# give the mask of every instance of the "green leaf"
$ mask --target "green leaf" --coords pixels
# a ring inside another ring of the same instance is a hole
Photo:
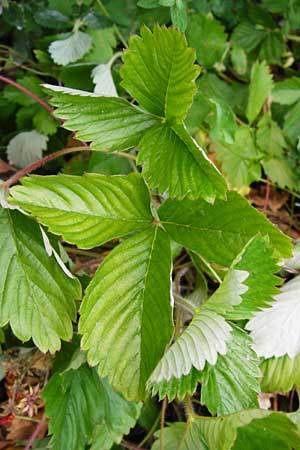
[[[260,60],[265,60],[269,64],[274,64],[281,65],[281,61],[285,48],[285,43],[283,37],[282,31],[274,31],[269,31],[263,41],[260,49],[259,56]]]
[[[196,48],[197,57],[197,61],[206,68],[211,68],[215,63],[220,61],[225,50],[227,35],[224,31],[224,28],[219,21],[199,13],[200,14],[191,15],[187,31],[189,42],[191,46]]]
[[[273,101],[279,103],[283,105],[290,105],[294,103],[300,99],[300,77],[292,77],[276,83],[272,92]]]
[[[215,105],[216,114],[215,123],[213,127],[210,131],[210,135],[214,140],[231,144],[234,143],[236,128],[235,118],[232,110],[230,106],[223,102],[218,101],[218,102],[211,98],[211,102]]]
[[[259,150],[255,145],[250,127],[245,126],[237,126],[233,143],[217,142],[214,147],[216,152],[216,157],[222,164],[222,169],[226,176],[232,187],[239,189],[250,184],[254,181],[259,180],[261,176],[261,170],[260,161],[261,154]]]
[[[55,176],[32,176],[21,179],[22,186],[15,186],[11,190],[10,204],[17,204],[37,218],[39,222],[47,226],[51,232],[62,236],[67,241],[77,245],[81,248],[91,248],[118,237],[124,236],[134,231],[140,231],[150,227],[153,220],[150,210],[150,199],[148,190],[141,176],[137,174],[131,174],[127,176],[117,176],[113,177],[93,174],[86,174],[82,176],[59,175]]]
[[[260,367],[262,374],[261,386],[262,392],[281,392],[288,393],[294,387],[300,387],[300,355],[295,356],[294,358],[290,358],[287,354],[278,358],[273,357],[268,359],[264,359],[261,364]]]
[[[94,92],[101,96],[116,97],[118,96],[111,72],[111,68],[109,64],[100,64],[95,67],[92,72],[93,83],[95,84]]]
[[[101,29],[97,26],[97,29],[88,28],[88,33],[92,40],[92,46],[89,52],[85,54],[82,60],[83,63],[88,63],[97,65],[100,64],[106,64],[112,58],[114,51],[113,49],[117,46],[117,43],[113,27]]]
[[[3,91],[3,95],[6,100],[10,103],[15,103],[24,106],[32,105],[35,104],[35,100],[33,100],[30,96],[11,85],[7,85]],[[26,75],[16,79],[17,83],[34,94],[38,97],[43,97],[43,93],[40,85],[41,81],[38,77]]]
[[[91,146],[92,150],[104,150],[109,151],[120,150],[124,150],[137,146],[145,130],[157,123],[156,119],[152,116],[143,112],[122,98],[102,97],[98,95],[76,90],[58,87],[58,86],[45,85],[47,91],[54,96],[51,103],[58,108],[55,113],[57,117],[65,120],[64,125],[65,128],[73,131],[77,131],[77,138],[86,141],[92,141]]]
[[[68,278],[58,265],[53,257],[48,256],[44,247],[42,236],[38,225],[29,218],[16,211],[0,208],[0,248],[1,262],[0,285],[0,326],[3,326],[9,322],[14,333],[20,340],[27,341],[32,338],[36,346],[43,352],[49,351],[54,352],[60,349],[60,339],[69,340],[73,335],[72,322],[76,317],[75,300],[80,298],[81,292],[79,281]]]
[[[184,32],[185,32],[187,25],[187,9],[184,0],[176,0],[174,3],[171,8],[171,19],[174,26],[178,28],[179,31]]]
[[[99,152],[94,152],[91,156],[88,165],[88,172],[104,174],[105,175],[116,175],[127,174],[132,171],[132,167],[129,162],[127,158],[122,157],[115,154]]]
[[[248,22],[242,22],[235,28],[231,38],[234,44],[244,49],[247,53],[253,50],[262,42],[266,35],[266,31],[260,28],[256,28],[252,23]]]
[[[138,163],[143,163],[143,174],[152,188],[157,187],[161,193],[168,190],[169,196],[181,199],[186,197],[194,199],[200,196],[211,203],[216,197],[224,197],[226,190],[226,183],[222,176],[206,156],[203,151],[189,135],[184,127],[178,124],[171,127],[166,124],[161,124],[151,129],[145,134],[140,143],[140,151],[138,157]]]
[[[205,370],[202,383],[201,394],[201,403],[205,404],[212,414],[225,415],[247,409],[258,407],[257,394],[260,390],[260,386],[258,380],[260,374],[257,356],[251,348],[252,340],[247,334],[237,328],[233,328],[232,335],[232,339],[227,343],[228,349],[226,355],[219,355],[216,364],[212,366],[208,364]]]
[[[251,78],[249,90],[249,96],[247,108],[246,113],[247,118],[251,124],[260,112],[263,105],[265,101],[266,101],[272,90],[273,85],[272,76],[269,71],[268,67],[263,60],[260,64],[257,60],[253,66],[251,72]]]
[[[130,428],[134,426],[140,411],[140,405],[125,401],[121,396],[113,391],[106,379],[100,379],[95,370],[84,364],[76,370],[70,370],[66,372],[53,374],[43,393],[43,397],[46,402],[46,414],[50,419],[49,432],[52,436],[50,443],[51,448],[58,450],[66,449],[71,450],[84,450],[90,442],[92,450],[100,449],[107,450],[111,448],[114,442],[119,443],[123,435],[128,433]]]
[[[33,124],[37,131],[45,135],[52,135],[56,133],[58,126],[59,128],[59,123],[48,111],[44,109],[41,109],[34,115],[33,120]]]
[[[283,133],[281,129],[276,122],[272,120],[269,116],[265,116],[259,121],[256,136],[256,142],[259,148],[270,157],[279,157],[279,158],[283,156],[283,151],[287,146]]]
[[[170,242],[168,236],[157,226],[129,238],[113,250],[98,269],[88,288],[80,310],[81,314],[79,328],[82,335],[82,348],[88,352],[88,362],[92,365],[99,364],[99,373],[103,376],[108,376],[113,387],[129,399],[140,399],[144,397],[146,381],[161,357],[166,346],[171,338],[173,329],[172,320],[172,309],[170,299],[170,279],[171,263]]]
[[[297,142],[299,138],[300,134],[299,128],[300,112],[300,100],[298,100],[296,104],[290,109],[289,110],[285,117],[284,125],[283,132],[294,146]]]
[[[68,27],[69,23],[69,18],[65,15],[58,11],[54,9],[43,9],[38,11],[34,14],[34,18],[37,23],[43,27],[52,29],[63,30]]]
[[[49,49],[48,49],[51,56],[55,63],[61,65],[65,66],[80,59],[90,50],[92,43],[92,39],[90,35],[86,33],[80,31],[76,31],[67,38],[54,41],[50,44]]]
[[[250,274],[244,283],[249,288],[242,295],[242,302],[234,307],[233,310],[226,313],[226,318],[234,320],[248,319],[252,317],[255,311],[258,311],[265,307],[268,307],[273,301],[273,296],[280,292],[276,286],[282,284],[282,279],[273,274],[279,271],[278,261],[272,255],[273,251],[268,242],[268,240],[258,235],[251,239],[233,264],[233,269],[239,271],[246,271]]]
[[[246,199],[235,192],[228,192],[227,201],[217,199],[213,206],[200,199],[193,201],[186,199],[182,201],[168,200],[159,208],[159,215],[165,229],[175,241],[201,255],[207,260],[228,267],[250,239],[258,233],[269,236],[270,242],[276,254],[282,258],[290,257],[292,250],[290,239],[266,219],[264,215],[251,206]]]
[[[265,173],[269,176],[272,182],[277,184],[281,188],[283,189],[287,187],[292,190],[299,190],[298,181],[297,177],[295,177],[295,174],[291,165],[284,155],[282,158],[273,158],[266,160],[262,163]]]
[[[240,75],[244,75],[246,73],[247,69],[247,56],[245,50],[241,47],[237,45],[233,45],[231,52],[231,59],[234,70]]]
[[[37,161],[42,158],[43,151],[47,149],[47,144],[48,140],[47,136],[41,134],[34,130],[26,132],[22,132],[18,134],[13,138],[9,142],[7,148],[7,154],[9,163],[16,166],[16,167],[23,168]]]
[[[265,358],[284,356],[286,353],[289,357],[293,358],[300,353],[300,331],[298,326],[300,317],[299,303],[300,281],[300,275],[284,284],[281,288],[281,292],[274,297],[273,303],[269,307],[257,312],[251,320],[246,324],[246,329],[250,330],[254,342],[253,347],[258,355]]]
[[[166,396],[171,403],[175,398],[182,401],[187,395],[192,395],[196,391],[197,387],[202,375],[198,370],[193,367],[187,375],[183,375],[179,378],[172,376],[170,380],[162,380],[158,383],[154,382],[149,382],[148,388],[152,396],[158,395],[160,400],[163,400]]]
[[[159,27],[155,25],[152,33],[146,26],[141,28],[141,37],[134,35],[129,42],[129,50],[125,51],[123,55],[124,65],[120,71],[123,78],[121,85],[139,102],[140,106],[156,116],[164,117],[168,120],[176,119],[181,120],[185,118],[187,111],[191,105],[196,89],[194,81],[199,73],[199,69],[194,64],[195,58],[194,51],[188,47],[184,35],[174,28]]]
[[[179,423],[174,422],[171,426],[164,429],[165,450],[212,450],[254,450],[264,450],[268,449],[277,450],[285,450],[300,449],[300,436],[296,426],[284,413],[275,412],[259,409],[245,411],[216,418],[200,416],[193,416],[191,421],[187,424]],[[158,439],[152,447],[152,450],[159,450],[160,443]],[[154,435],[160,438],[160,431]],[[254,441],[256,446],[251,446]]]

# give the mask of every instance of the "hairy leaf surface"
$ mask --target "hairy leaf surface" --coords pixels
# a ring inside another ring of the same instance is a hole
[[[291,359],[287,354],[278,358],[272,357],[273,358],[264,359],[261,364],[260,367],[262,374],[261,384],[261,388],[263,392],[274,392],[278,391],[286,393],[290,391],[294,387],[300,387],[300,354]]]
[[[54,352],[60,349],[61,339],[69,340],[73,335],[72,322],[76,316],[75,300],[80,298],[81,290],[78,280],[68,278],[58,265],[54,257],[47,256],[39,226],[32,220],[16,211],[0,208],[0,256],[1,260],[0,283],[0,326],[3,326],[9,322],[14,333],[21,341],[27,341],[32,338],[36,346],[43,352],[49,351]]]
[[[89,286],[81,307],[80,332],[83,336],[82,343],[82,348],[88,351],[88,362],[92,365],[99,364],[99,371],[102,376],[108,376],[113,387],[123,393],[125,397],[132,399],[144,398],[145,386],[147,380],[160,358],[172,335],[172,309],[170,299],[170,281],[171,261],[170,242],[167,234],[157,227],[153,227],[126,240],[112,251],[99,268]]]
[[[31,176],[22,179],[22,186],[12,187],[10,203],[18,205],[33,215],[42,223],[47,226],[51,232],[62,236],[65,240],[82,248],[91,248],[117,237],[123,236],[134,231],[144,230],[150,226],[153,219],[150,210],[150,199],[148,190],[141,176],[137,174],[133,174],[126,176],[110,176],[91,174],[86,174],[82,176],[59,175],[55,176]]]

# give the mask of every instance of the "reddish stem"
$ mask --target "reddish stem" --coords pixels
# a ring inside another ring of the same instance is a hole
[[[4,82],[13,86],[24,93],[30,97],[36,102],[39,104],[50,113],[54,112],[53,111],[53,108],[52,108],[46,103],[38,97],[33,93],[24,87],[17,83],[11,79],[0,75],[0,80]]]
[[[266,190],[264,202],[263,209],[264,212],[266,212],[268,205],[270,197],[270,182],[269,177],[267,177]]]
[[[46,419],[45,415],[43,415],[40,421],[37,425],[27,443],[25,447],[24,446],[24,450],[29,450],[37,437],[45,424],[46,420]]]
[[[84,151],[90,150],[89,147],[83,146],[81,147],[73,147],[61,150],[58,151],[46,156],[43,158],[30,165],[19,171],[2,184],[2,187],[6,189],[10,187],[11,185],[16,183],[20,178],[31,172],[41,166],[47,162],[60,156],[66,154],[75,152]]]

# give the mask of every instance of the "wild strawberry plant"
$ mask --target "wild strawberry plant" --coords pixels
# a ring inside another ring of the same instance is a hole
[[[265,449],[300,449],[299,413],[286,414],[260,408],[258,398],[259,392],[288,391],[299,382],[299,355],[300,349],[298,301],[300,279],[296,277],[279,288],[283,280],[276,275],[292,255],[291,241],[261,213],[254,209],[242,195],[230,189],[224,177],[188,132],[185,121],[194,99],[199,68],[195,63],[195,51],[189,47],[183,34],[175,28],[155,25],[152,31],[146,27],[129,39],[129,48],[122,54],[121,85],[126,92],[125,97],[107,96],[48,84],[44,87],[64,128],[70,130],[94,152],[126,154],[134,164],[134,173],[113,176],[87,173],[83,175],[15,176],[3,185],[0,215],[1,270],[0,277],[0,326],[9,324],[16,337],[25,342],[31,339],[42,352],[58,353],[56,370],[45,388],[43,395],[49,420],[50,448],[61,450],[114,449],[135,424],[150,397],[157,395],[163,402],[163,415],[167,401],[180,400],[185,405],[186,421],[173,422],[155,434],[152,449],[226,450]],[[81,279],[70,273],[58,237],[83,252],[114,242],[91,280]],[[261,63],[253,65],[247,114],[250,124],[256,118],[266,99],[264,92],[270,80],[265,65]],[[173,262],[179,251],[188,255],[199,275],[193,295],[185,296],[178,282],[184,273],[173,269]],[[229,131],[222,126],[223,114],[216,103],[217,121],[213,135]],[[206,297],[204,272],[214,287],[212,294]],[[193,403],[193,396],[200,385],[200,410]],[[240,127],[241,139],[247,139],[248,128]],[[224,149],[230,139],[225,133]],[[57,52],[58,46],[52,45],[52,52]],[[138,150],[136,159],[131,149]],[[21,184],[10,187],[19,179]]]

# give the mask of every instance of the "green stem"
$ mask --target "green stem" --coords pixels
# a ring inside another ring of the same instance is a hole
[[[138,445],[138,447],[142,447],[152,436],[156,430],[159,422],[160,422],[161,417],[161,413],[159,413],[152,426],[147,434],[143,439]]]
[[[300,42],[300,36],[296,35],[288,34],[287,38],[292,41],[299,42]]]
[[[115,24],[114,23],[113,28],[116,34],[119,38],[121,42],[125,48],[129,48],[128,47],[126,40],[120,31],[117,25]],[[110,16],[106,8],[103,4],[101,0],[96,0],[103,15],[109,18],[110,18]]]
[[[185,415],[186,413],[187,422],[190,423],[194,414],[193,404],[192,403],[192,399],[190,395],[186,395],[185,400],[184,398]]]
[[[222,280],[210,264],[205,259],[204,257],[199,254],[197,254],[200,259],[201,259],[203,263],[215,278],[218,283],[221,284],[222,282]]]

